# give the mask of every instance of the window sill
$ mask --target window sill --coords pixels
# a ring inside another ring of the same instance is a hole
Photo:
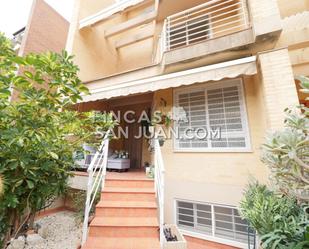
[[[219,149],[221,150],[215,149],[200,149],[191,148],[187,149],[173,149],[173,152],[176,153],[251,153],[255,152],[250,148],[236,149]]]

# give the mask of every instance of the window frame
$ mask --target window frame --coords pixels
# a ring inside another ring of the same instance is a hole
[[[253,152],[252,149],[250,131],[247,112],[246,98],[244,89],[243,78],[235,78],[233,79],[222,80],[218,82],[206,83],[201,83],[194,85],[183,87],[177,88],[173,90],[173,106],[176,107],[178,103],[177,102],[177,96],[182,93],[186,93],[197,90],[213,90],[218,88],[234,86],[239,86],[239,95],[241,103],[240,108],[243,115],[243,121],[244,129],[243,133],[245,134],[246,147],[240,148],[214,148],[210,147],[206,148],[179,148],[177,144],[177,139],[173,136],[173,151],[177,153],[178,152],[194,152],[198,153],[205,152],[224,153],[229,152],[244,152],[249,153]],[[178,127],[174,121],[173,128],[175,129]],[[207,108],[207,101],[206,106]]]
[[[194,237],[205,240],[207,240],[232,246],[234,246],[245,249],[248,249],[248,243],[243,242],[230,239],[226,238],[220,237],[215,236],[215,224],[216,222],[214,208],[217,207],[230,208],[231,210],[236,209],[239,207],[225,204],[217,204],[209,202],[205,202],[195,201],[183,199],[175,198],[174,201],[174,224],[176,224],[182,234]],[[185,202],[193,204],[194,222],[195,222],[196,218],[195,216],[196,210],[194,207],[195,206],[199,204],[203,205],[207,205],[211,207],[212,225],[212,234],[203,233],[203,231],[196,229],[196,224],[191,228],[187,227],[179,226],[178,221],[178,202]],[[254,248],[254,244],[250,244],[250,248]]]

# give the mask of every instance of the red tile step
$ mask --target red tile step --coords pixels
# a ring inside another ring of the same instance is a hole
[[[153,188],[123,188],[109,187],[105,187],[101,193],[101,200],[104,201],[155,201],[155,193]]]
[[[120,217],[122,218],[116,217],[95,217],[91,223],[89,231],[89,236],[110,237],[149,237],[158,238],[158,222],[157,217]]]
[[[107,178],[105,182],[105,187],[113,187],[132,188],[154,188],[154,180],[152,179],[123,179],[111,178]]]
[[[157,216],[157,206],[154,188],[154,181],[146,177],[144,172],[136,172],[132,171],[121,174],[113,172],[108,172],[104,188],[101,193],[101,200],[96,206],[95,217],[90,224],[88,236],[86,244],[81,249],[160,249],[159,238],[159,226]]]
[[[86,243],[82,248],[83,249],[159,249],[160,245],[158,239],[154,238],[140,238],[136,237],[128,238],[124,237],[120,238],[105,238],[89,237]]]
[[[157,217],[157,209],[156,202],[154,201],[147,202],[145,201],[101,201],[97,204],[96,209],[96,216],[101,217]]]

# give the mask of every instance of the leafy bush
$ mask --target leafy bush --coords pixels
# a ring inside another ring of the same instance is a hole
[[[303,201],[309,201],[309,140],[308,136],[309,130],[308,108],[300,107],[300,110],[293,111],[288,109],[286,111],[285,128],[268,136],[266,142],[261,149],[263,150],[262,161],[271,169],[271,178],[281,192],[282,192]]]
[[[298,248],[300,249],[309,247],[309,205],[301,204],[303,205],[298,205],[297,200],[281,194],[277,194],[274,192],[269,190],[265,185],[261,185],[257,183],[251,183],[246,190],[243,198],[240,204],[240,208],[241,214],[245,219],[249,221],[250,225],[255,228],[261,240],[264,249],[294,249]]]
[[[98,128],[105,130],[115,125],[110,114],[89,113],[80,113],[70,108],[81,99],[81,94],[87,94],[88,90],[77,77],[78,68],[72,61],[73,57],[64,52],[60,54],[50,52],[42,54],[29,54],[24,57],[18,57],[12,49],[9,41],[0,33],[0,174],[5,180],[4,193],[0,198],[0,243],[18,235],[22,226],[32,220],[36,211],[42,208],[48,200],[65,192],[71,168],[74,164],[73,157],[73,152],[81,149],[81,145],[92,137]],[[11,88],[18,97],[17,101],[10,101]]]

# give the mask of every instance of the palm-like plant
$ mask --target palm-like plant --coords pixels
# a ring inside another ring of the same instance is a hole
[[[309,139],[308,135],[309,129],[309,120],[307,115],[308,109],[302,106],[299,111],[292,111],[288,109],[285,111],[287,116],[285,122],[286,128],[268,136],[266,143],[262,146],[263,150],[262,161],[269,166],[271,173],[271,177],[282,192],[292,195],[301,201],[309,201]]]
[[[267,186],[256,183],[251,183],[246,190],[243,198],[240,204],[240,209],[242,217],[249,221],[250,225],[255,228],[261,240],[261,244],[264,249],[304,249],[309,247],[309,208],[308,204],[298,205],[296,199],[283,195],[284,194],[274,192],[268,189]]]

